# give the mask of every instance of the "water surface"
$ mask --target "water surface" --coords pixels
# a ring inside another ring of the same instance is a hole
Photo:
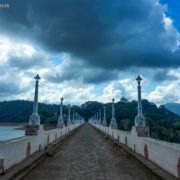
[[[0,141],[8,140],[21,137],[25,136],[25,131],[23,130],[17,130],[16,128],[20,127],[18,126],[0,126]]]

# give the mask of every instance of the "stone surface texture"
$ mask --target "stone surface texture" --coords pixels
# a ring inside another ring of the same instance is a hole
[[[136,161],[131,158],[129,158],[127,154],[117,146],[110,141],[108,141],[105,137],[89,124],[85,123],[69,140],[64,143],[64,145],[59,147],[53,157],[48,157],[43,160],[23,179],[26,180],[30,180],[34,179],[43,180],[142,180],[151,179],[147,175]]]

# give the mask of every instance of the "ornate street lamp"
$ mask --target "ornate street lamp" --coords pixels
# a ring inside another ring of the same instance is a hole
[[[113,97],[112,102],[112,116],[110,126],[112,129],[117,129],[117,125],[115,115],[115,111],[114,104],[115,100]]]
[[[39,80],[41,79],[39,75],[38,74],[33,78],[36,80],[35,85],[35,90],[34,99],[33,108],[33,112],[29,119],[29,125],[40,125],[40,116],[38,114],[38,94]]]
[[[64,124],[63,115],[63,99],[64,101],[63,97],[59,100],[61,100],[60,107],[60,113],[58,121],[58,127],[61,127],[62,128]]]
[[[138,108],[137,106],[138,113],[135,119],[135,126],[138,127],[145,127],[145,119],[142,112],[142,107],[141,92],[141,83],[142,79],[139,75],[136,79],[136,80],[138,84],[137,88],[138,90]]]

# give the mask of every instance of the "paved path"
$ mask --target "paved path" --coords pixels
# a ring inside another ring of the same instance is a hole
[[[149,179],[138,164],[133,160],[128,158],[127,156],[121,149],[104,138],[104,136],[96,131],[93,127],[86,123],[67,141],[61,146],[59,148],[56,154],[52,157],[47,157],[24,178],[24,180],[33,180],[31,179],[40,180],[144,180]]]

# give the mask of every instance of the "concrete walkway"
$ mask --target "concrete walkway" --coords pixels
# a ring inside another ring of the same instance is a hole
[[[140,180],[153,179],[147,177],[147,175],[141,168],[135,160],[129,159],[127,155],[121,149],[104,138],[104,136],[96,131],[92,126],[86,123],[67,141],[61,146],[59,148],[56,154],[52,157],[47,157],[24,178],[24,180],[30,180],[34,179],[39,180]]]

